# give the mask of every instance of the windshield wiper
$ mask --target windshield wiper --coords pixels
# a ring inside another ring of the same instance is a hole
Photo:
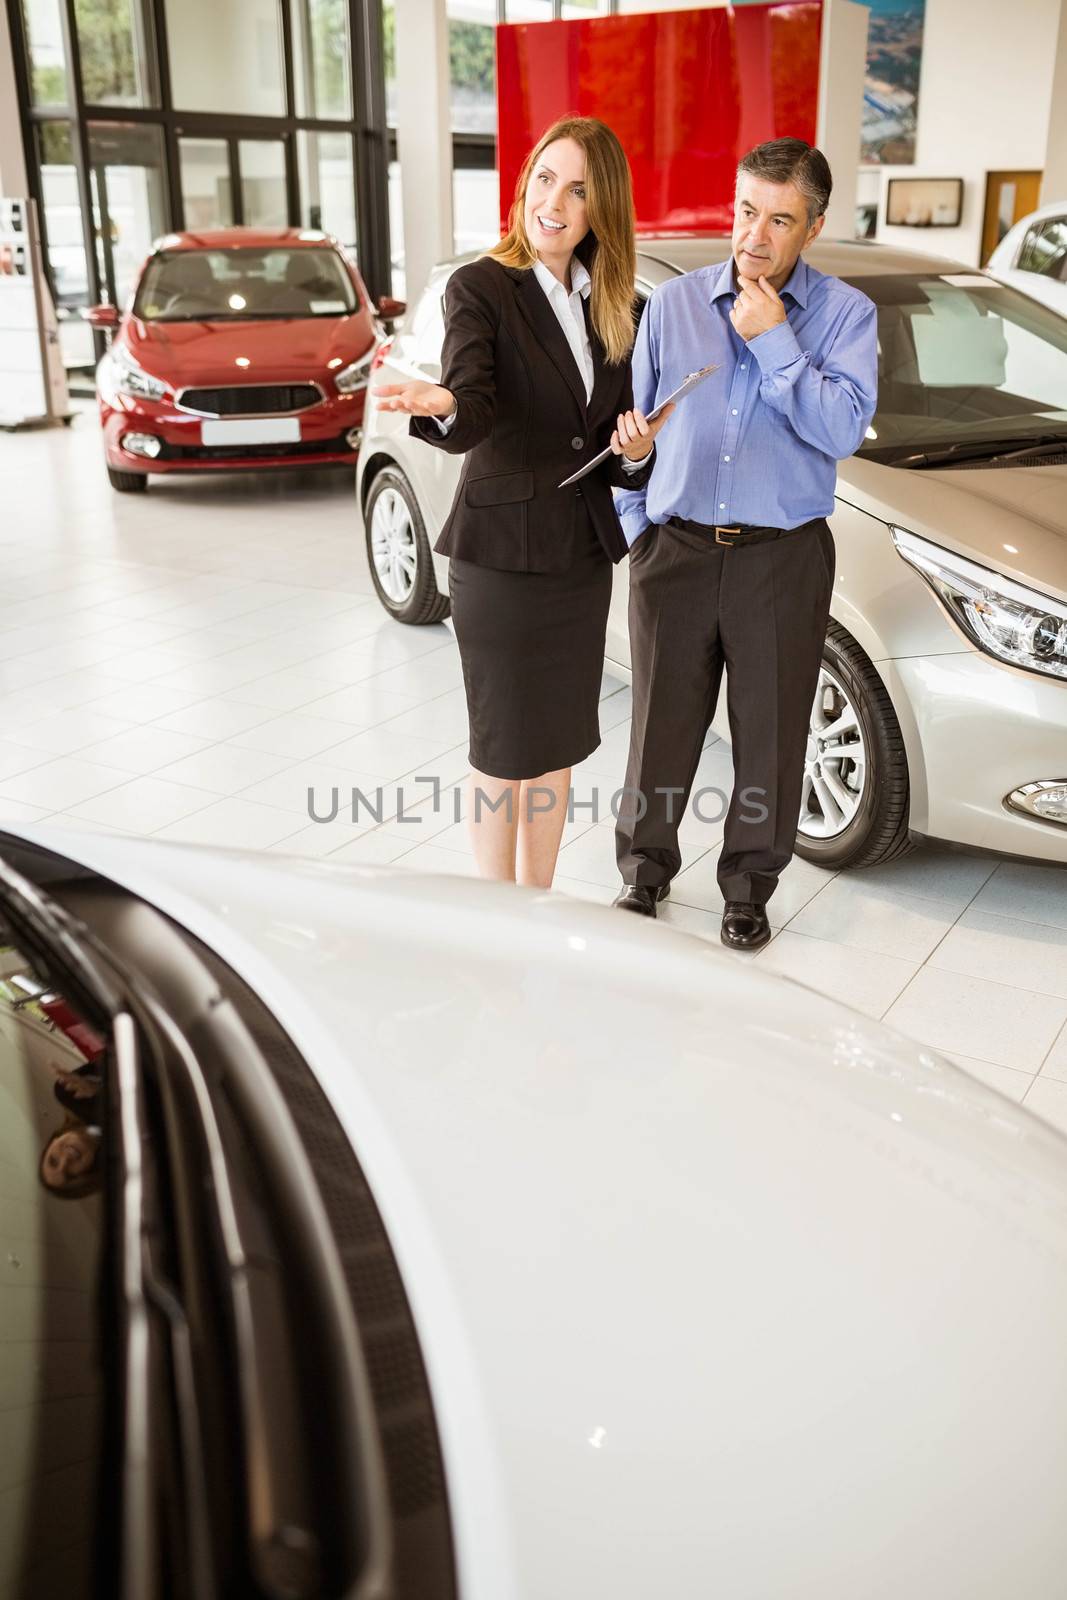
[[[1015,440],[998,439],[978,442],[960,441],[941,448],[890,458],[886,464],[920,470],[952,462],[986,461],[990,464],[1032,455],[1053,454],[1067,449],[1067,433],[1042,433]]]

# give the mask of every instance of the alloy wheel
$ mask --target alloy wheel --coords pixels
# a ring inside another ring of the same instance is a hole
[[[843,833],[854,820],[862,802],[867,781],[867,760],[863,729],[856,709],[838,677],[823,663],[812,708],[804,767],[799,832],[810,839],[831,839]]]
[[[376,498],[371,519],[371,553],[379,583],[389,600],[400,607],[409,600],[415,585],[418,555],[415,530],[409,510],[403,497],[396,488],[388,487]]]

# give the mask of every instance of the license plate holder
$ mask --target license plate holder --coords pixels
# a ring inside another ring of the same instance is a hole
[[[301,441],[301,423],[297,417],[230,419],[204,420],[201,425],[203,446],[259,445],[296,443]]]

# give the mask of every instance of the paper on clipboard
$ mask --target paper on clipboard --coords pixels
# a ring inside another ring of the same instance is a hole
[[[702,383],[713,373],[719,369],[719,364],[711,364],[689,374],[678,388],[655,407],[647,416],[648,421],[655,422],[667,406],[680,401]],[[560,484],[559,488],[570,486],[591,472],[612,454],[610,445]]]

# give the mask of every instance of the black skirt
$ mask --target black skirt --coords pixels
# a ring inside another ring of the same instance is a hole
[[[581,763],[600,743],[598,709],[604,663],[605,635],[612,588],[612,563],[589,526],[587,541],[576,541],[577,556],[570,569],[555,573],[534,573],[499,570],[455,559],[450,562],[449,585],[454,625],[462,662],[469,721],[471,766],[482,774],[508,780],[530,779]]]

